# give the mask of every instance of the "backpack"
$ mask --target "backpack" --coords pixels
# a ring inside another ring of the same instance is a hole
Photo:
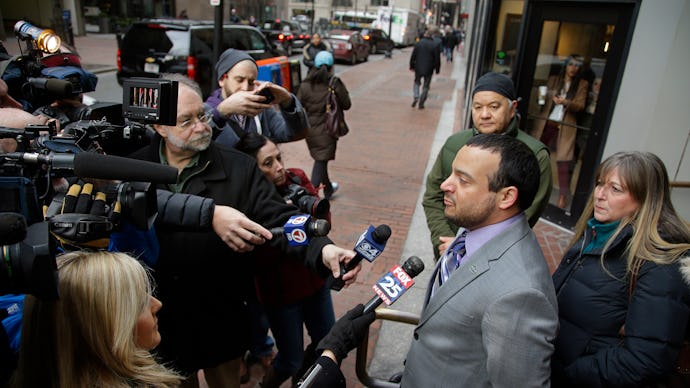
[[[339,79],[333,75],[330,80],[328,87],[329,91],[326,102],[326,129],[329,135],[335,138],[338,138],[347,134],[349,130],[344,118],[344,112],[339,106],[335,89],[335,84]]]

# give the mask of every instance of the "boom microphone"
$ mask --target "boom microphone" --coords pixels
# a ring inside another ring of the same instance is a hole
[[[27,234],[27,226],[25,218],[20,213],[6,212],[2,212],[0,215],[0,246],[17,244],[25,239]]]
[[[346,264],[341,266],[341,277],[336,279],[331,276],[327,279],[326,285],[331,289],[337,291],[341,290],[345,283],[342,279],[342,275],[356,267],[363,258],[372,263],[383,251],[387,242],[391,235],[391,229],[387,224],[382,224],[377,227],[369,226],[367,230],[360,236],[354,248],[356,253],[355,257]]]
[[[27,81],[31,86],[37,89],[45,90],[52,95],[57,96],[65,96],[63,97],[71,96],[73,92],[73,87],[71,82],[63,80],[58,79],[44,78],[28,78]]]
[[[73,170],[75,175],[84,178],[147,182],[158,183],[176,183],[178,172],[176,168],[152,162],[133,159],[117,156],[86,152],[81,152],[76,154],[66,153],[53,153],[47,154],[15,152],[1,155],[6,158],[19,160],[25,163],[38,164],[46,164],[55,169]]]
[[[414,284],[413,278],[420,274],[424,269],[424,264],[418,256],[410,256],[401,267],[398,265],[394,266],[389,272],[385,274],[374,284],[373,288],[377,295],[374,297],[364,306],[363,315],[377,308],[383,302],[390,306],[393,303],[408,289]]]
[[[319,219],[312,219],[310,215],[306,214],[301,214],[290,217],[283,227],[277,227],[270,229],[274,239],[275,238],[280,235],[284,235],[288,241],[289,245],[294,246],[307,245],[309,237],[321,237],[325,236],[329,233],[331,226],[327,220]]]

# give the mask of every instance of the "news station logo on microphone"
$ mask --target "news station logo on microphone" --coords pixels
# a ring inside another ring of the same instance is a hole
[[[287,239],[290,246],[302,246],[308,244],[308,236],[306,230],[306,226],[310,220],[310,216],[306,214],[293,215],[285,224],[284,227],[284,233]]]
[[[414,285],[414,281],[411,276],[406,273],[401,266],[396,265],[387,273],[382,276],[372,287],[376,293],[386,305],[390,305],[394,302],[408,289]]]
[[[381,253],[385,247],[385,240],[381,243],[377,242],[377,239],[372,237],[374,233],[375,229],[371,224],[366,231],[360,236],[355,246],[354,250],[367,260],[372,263]]]

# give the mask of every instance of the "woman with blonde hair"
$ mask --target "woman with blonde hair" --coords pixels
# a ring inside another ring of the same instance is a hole
[[[26,297],[18,368],[14,377],[14,385],[18,387],[171,387],[179,385],[182,377],[157,362],[150,351],[160,343],[156,315],[162,306],[161,302],[152,296],[152,287],[149,274],[137,260],[123,253],[107,252],[71,252],[57,257],[59,281],[59,300],[42,300],[30,295]]]
[[[690,336],[690,230],[687,223],[677,214],[671,202],[668,175],[663,162],[654,154],[642,152],[619,152],[607,158],[599,167],[593,192],[577,224],[571,246],[553,275],[558,300],[560,328],[552,361],[552,383],[554,387],[611,386],[640,387],[669,382],[674,376],[681,350]]]

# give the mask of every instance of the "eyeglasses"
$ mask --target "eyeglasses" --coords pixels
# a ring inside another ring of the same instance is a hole
[[[209,124],[213,117],[213,111],[206,111],[201,113],[200,113],[195,117],[186,120],[178,124],[178,128],[179,127],[184,130],[188,130],[193,128],[197,122],[204,124]]]

